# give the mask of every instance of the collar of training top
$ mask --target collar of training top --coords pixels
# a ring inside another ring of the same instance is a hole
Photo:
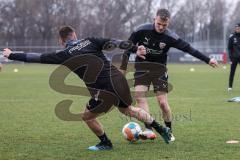
[[[70,40],[66,42],[66,47],[73,46],[77,45],[80,41],[81,40]]]
[[[238,23],[234,26],[236,27],[240,27],[240,23]]]

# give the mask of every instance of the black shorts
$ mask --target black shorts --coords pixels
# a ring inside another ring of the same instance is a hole
[[[120,71],[118,75],[114,75],[113,77],[99,78],[97,80],[94,84],[87,84],[88,89],[91,95],[91,98],[87,105],[87,109],[91,111],[98,112],[106,112],[110,110],[112,106],[118,106],[116,107],[126,108],[132,104],[132,99],[130,89],[127,82],[126,78],[120,73]]]
[[[168,75],[166,71],[165,74],[153,73],[152,71],[151,76],[149,73],[145,72],[135,72],[134,77],[135,81],[134,86],[141,85],[147,86],[149,89],[151,84],[153,85],[154,91],[155,92],[159,91],[168,93],[169,89],[168,82]]]

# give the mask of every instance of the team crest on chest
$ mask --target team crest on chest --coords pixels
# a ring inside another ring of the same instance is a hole
[[[166,47],[166,43],[160,42],[159,47],[161,48],[159,49],[164,49]]]

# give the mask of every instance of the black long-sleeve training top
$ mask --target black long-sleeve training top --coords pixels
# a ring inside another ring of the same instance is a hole
[[[235,59],[239,59],[240,57],[240,33],[234,33],[230,35],[228,43],[228,49],[229,57],[231,60],[235,58]]]
[[[136,62],[146,62],[144,61],[159,63],[165,65],[167,64],[167,54],[170,48],[172,47],[188,53],[193,56],[207,63],[209,63],[210,59],[197,50],[193,48],[190,44],[181,39],[178,35],[169,29],[168,29],[163,33],[157,33],[154,27],[154,24],[148,23],[140,26],[132,33],[129,39],[131,41],[136,45],[140,46],[141,45],[145,46],[147,49],[146,59],[145,60],[140,58],[141,57],[136,57]],[[120,67],[120,69],[125,70],[127,69],[128,60],[131,53],[137,52],[136,51],[136,47],[135,49],[131,49],[126,51],[122,59],[122,63]],[[137,70],[136,66],[138,65],[135,66],[136,70]]]
[[[113,76],[118,74],[117,68],[111,65],[109,61],[105,56],[102,51],[104,45],[108,42],[112,40],[108,39],[100,38],[96,38],[90,37],[92,38],[88,38],[81,40],[71,41],[67,42],[66,47],[64,50],[54,53],[37,54],[23,53],[25,54],[19,53],[14,53],[10,54],[9,59],[12,60],[25,61],[23,62],[33,63],[54,64],[61,64],[72,58],[76,56],[87,55],[92,55],[99,59],[101,61],[103,65],[101,71],[98,76],[98,78]],[[74,71],[82,80],[87,67],[88,66],[78,66],[81,67],[75,70]],[[90,63],[94,63],[94,60]]]

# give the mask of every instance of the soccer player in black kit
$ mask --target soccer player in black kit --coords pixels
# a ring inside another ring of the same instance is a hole
[[[210,59],[194,48],[188,43],[183,40],[175,33],[168,28],[170,20],[170,12],[166,9],[159,9],[154,19],[154,23],[149,23],[141,25],[132,33],[129,40],[139,47],[136,49],[130,49],[126,51],[122,59],[122,63],[120,69],[124,75],[125,74],[127,67],[129,57],[132,52],[137,54],[135,62],[135,72],[134,76],[135,80],[135,94],[137,106],[149,112],[149,108],[147,100],[145,96],[152,82],[155,91],[157,100],[162,111],[163,118],[166,126],[172,130],[172,120],[170,107],[167,100],[168,86],[167,82],[168,78],[167,71],[164,75],[156,74],[148,75],[148,73],[157,73],[158,69],[154,71],[148,70],[148,72],[143,71],[143,67],[140,65],[147,62],[156,63],[166,66],[167,64],[167,53],[171,47],[184,51],[197,58],[212,66],[212,67],[216,67],[218,63],[215,59]],[[155,139],[156,136],[152,129],[150,125],[145,123],[146,131],[142,132],[141,137],[143,139]],[[171,132],[171,141],[175,141],[175,138]]]
[[[0,73],[2,70],[3,66],[0,62]]]
[[[79,60],[85,59],[86,65],[89,65],[88,68],[95,67],[99,61],[103,64],[100,71],[96,76],[96,79],[89,81],[86,77],[90,75],[84,75],[87,68],[79,64],[79,68],[72,70],[78,77],[84,81],[90,92],[91,98],[89,102],[86,107],[84,114],[83,119],[89,127],[100,140],[100,143],[94,146],[89,147],[88,149],[93,151],[104,150],[108,150],[113,148],[112,144],[110,140],[105,133],[101,124],[96,118],[102,112],[106,112],[102,102],[101,95],[102,91],[107,92],[111,97],[107,98],[107,100],[115,97],[116,101],[111,105],[117,106],[120,112],[126,115],[136,118],[141,121],[146,123],[155,129],[162,137],[167,144],[170,140],[170,129],[166,127],[160,125],[151,117],[149,113],[139,108],[131,106],[132,101],[129,87],[125,78],[122,74],[118,69],[111,65],[101,50],[106,49],[113,47],[111,46],[119,47],[120,49],[124,49],[123,45],[126,41],[115,40],[99,38],[89,38],[78,40],[75,32],[73,28],[69,26],[64,26],[59,31],[60,43],[66,48],[58,53],[36,54],[28,53],[24,54],[14,53],[8,48],[4,49],[3,54],[7,59],[22,61],[32,63],[55,64],[67,64],[66,62],[75,58],[78,60],[78,56],[80,56]],[[97,63],[92,64],[86,60],[92,57],[94,57],[93,61]],[[84,59],[84,56],[89,56],[88,58]],[[76,64],[79,61],[72,61]],[[99,111],[95,112],[96,107]]]
[[[230,91],[232,90],[234,77],[237,66],[240,62],[240,23],[239,23],[235,25],[235,33],[232,33],[229,38],[228,45],[228,50],[229,56],[231,63],[231,68],[230,72],[229,81],[228,91]]]

